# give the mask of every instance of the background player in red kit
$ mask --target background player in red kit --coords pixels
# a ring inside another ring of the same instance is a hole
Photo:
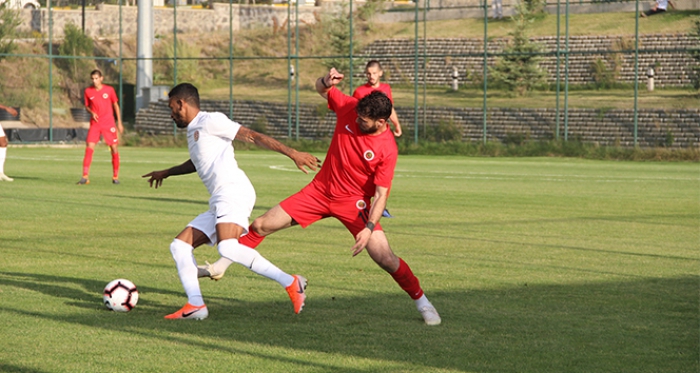
[[[102,72],[96,69],[91,72],[91,78],[93,86],[86,88],[84,92],[84,102],[87,110],[91,115],[90,126],[86,141],[86,149],[83,162],[83,170],[82,177],[78,183],[80,185],[89,184],[89,171],[95,147],[101,136],[110,148],[112,157],[113,175],[113,184],[119,184],[118,176],[119,170],[118,136],[117,129],[121,135],[124,130],[122,123],[120,110],[117,96],[113,88],[102,83],[104,78]],[[117,123],[116,128],[114,118],[116,113]]]
[[[440,316],[425,295],[416,277],[406,263],[394,254],[379,223],[388,198],[398,154],[396,143],[386,121],[392,112],[392,105],[388,97],[382,92],[373,92],[360,100],[346,95],[334,87],[344,78],[334,67],[327,75],[317,80],[316,89],[322,97],[327,98],[329,107],[336,113],[337,121],[332,141],[321,169],[310,184],[297,193],[289,197],[254,221],[247,234],[240,239],[241,244],[254,248],[268,235],[282,229],[298,224],[305,227],[323,218],[333,217],[341,221],[354,237],[353,257],[366,249],[369,255],[379,266],[389,273],[402,289],[410,295],[428,325],[438,325],[441,321]],[[221,278],[229,263],[221,259],[200,269],[199,277]]]
[[[397,114],[393,106],[394,100],[393,102],[392,91],[390,85],[380,81],[383,74],[383,70],[379,61],[375,60],[371,60],[366,64],[365,73],[367,83],[356,88],[353,94],[353,97],[359,100],[374,91],[380,91],[386,94],[392,104],[392,112],[389,119],[394,128],[394,136],[399,137],[402,135],[402,131]],[[383,213],[383,217],[393,218],[393,217],[386,208]]]
[[[381,78],[383,75],[383,70],[379,61],[375,60],[371,60],[366,64],[365,75],[367,79],[367,83],[361,86],[357,87],[352,96],[359,100],[368,94],[377,90],[385,93],[392,103],[393,106],[393,100],[392,91],[390,85],[385,83],[381,83]],[[392,106],[392,112],[389,118],[394,127],[394,136],[399,137],[402,135],[402,130],[395,110]]]

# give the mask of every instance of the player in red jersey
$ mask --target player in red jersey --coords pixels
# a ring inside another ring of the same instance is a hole
[[[91,115],[90,125],[86,141],[86,149],[83,161],[83,175],[78,184],[81,185],[89,184],[89,171],[95,147],[101,135],[105,142],[111,149],[113,172],[113,184],[119,184],[118,176],[120,160],[118,150],[118,139],[117,130],[121,135],[124,130],[122,123],[120,110],[116,93],[112,87],[103,84],[103,75],[101,71],[96,69],[91,72],[91,78],[93,86],[86,88],[84,92],[84,102],[87,110]],[[116,113],[117,123],[116,128],[114,118]]]
[[[393,102],[392,91],[390,85],[385,83],[381,83],[380,81],[383,74],[383,70],[379,61],[375,60],[371,60],[366,64],[365,73],[367,79],[367,83],[361,86],[357,87],[352,96],[359,100],[368,94],[374,91],[379,91],[384,92],[391,101],[393,106],[394,100]],[[392,112],[389,118],[394,127],[394,136],[399,137],[402,135],[402,130],[395,110],[392,106]]]
[[[402,131],[397,114],[393,106],[392,90],[389,84],[381,83],[380,81],[383,74],[383,70],[379,61],[375,60],[371,60],[366,64],[365,73],[368,82],[361,86],[357,87],[352,96],[359,100],[374,91],[380,91],[386,94],[392,104],[392,112],[389,118],[390,122],[394,125],[394,136],[399,137],[402,135]],[[383,213],[383,217],[393,218],[393,217],[385,207]]]
[[[316,87],[319,94],[328,100],[328,105],[337,114],[337,121],[333,137],[322,168],[309,185],[257,218],[249,228],[249,233],[239,239],[242,244],[254,248],[268,235],[277,231],[297,224],[306,227],[322,218],[333,217],[341,221],[354,237],[353,257],[366,249],[370,257],[382,268],[389,273],[402,289],[410,295],[428,325],[438,325],[441,321],[440,316],[425,295],[416,277],[406,263],[393,253],[379,222],[389,195],[398,154],[397,147],[387,122],[392,112],[392,103],[383,92],[373,92],[360,100],[346,95],[334,87],[344,78],[334,67],[327,75],[317,80]],[[221,278],[229,263],[220,259],[213,264],[200,268],[199,277]]]

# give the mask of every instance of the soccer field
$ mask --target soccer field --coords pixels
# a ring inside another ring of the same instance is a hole
[[[489,158],[400,156],[388,209],[395,218],[381,220],[394,251],[409,263],[444,321],[439,327],[426,326],[409,297],[365,253],[351,257],[352,238],[338,221],[326,219],[306,229],[296,227],[276,233],[258,247],[262,254],[287,272],[303,274],[309,281],[307,303],[300,315],[295,315],[282,287],[235,264],[220,282],[201,279],[202,289],[211,316],[203,321],[163,320],[187,301],[168,248],[173,237],[194,217],[207,209],[208,193],[195,174],[169,178],[155,191],[140,175],[184,162],[188,157],[186,149],[121,148],[121,185],[112,185],[109,150],[98,146],[92,166],[90,186],[77,186],[84,148],[10,148],[4,171],[16,181],[0,183],[0,372],[583,372],[697,372],[700,367],[699,285],[700,281],[700,166],[696,163],[638,163],[555,158]],[[309,182],[313,175],[303,175],[285,156],[263,151],[237,152],[239,162],[259,193],[253,219]],[[140,288],[139,305],[130,313],[111,313],[102,304],[102,287],[115,278],[128,278]],[[217,260],[216,249],[202,246],[194,252],[199,262]]]

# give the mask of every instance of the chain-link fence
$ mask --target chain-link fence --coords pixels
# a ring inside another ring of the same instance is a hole
[[[390,84],[404,142],[451,141],[518,143],[531,140],[575,140],[603,145],[700,147],[700,114],[697,103],[700,13],[691,0],[676,0],[664,15],[639,17],[650,5],[637,1],[524,1],[438,0],[411,2],[331,2],[327,1],[282,3],[254,1],[157,3],[150,7],[112,0],[98,3],[70,0],[42,3],[40,9],[2,10],[3,25],[16,25],[13,30],[0,29],[0,102],[21,108],[20,120],[2,122],[12,141],[32,141],[26,131],[46,134],[40,140],[62,141],[81,136],[76,129],[85,128],[82,91],[90,84],[90,71],[99,67],[121,98],[122,117],[141,133],[178,133],[170,120],[166,99],[170,86],[187,81],[199,86],[204,109],[221,111],[243,124],[279,138],[328,138],[336,120],[314,89],[315,80],[334,66],[347,76],[341,88],[347,95],[366,82],[365,67],[371,59],[381,62],[382,82]],[[139,46],[139,11],[151,11],[150,30]]]

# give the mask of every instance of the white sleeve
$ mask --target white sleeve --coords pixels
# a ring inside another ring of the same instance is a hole
[[[231,141],[234,139],[241,126],[240,124],[236,122],[229,119],[228,117],[221,113],[210,113],[211,117],[211,123],[208,129],[209,133],[212,135]]]

